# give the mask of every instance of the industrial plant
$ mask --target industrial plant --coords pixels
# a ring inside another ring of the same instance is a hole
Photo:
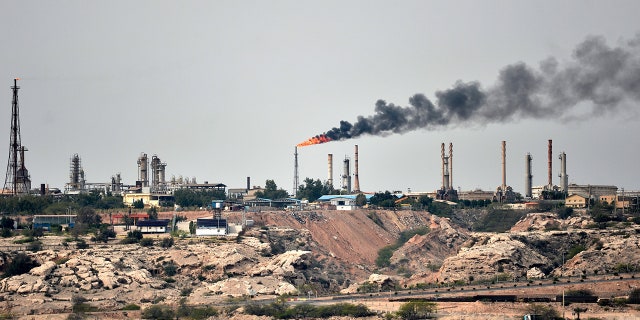
[[[120,173],[115,173],[108,182],[88,182],[85,173],[80,155],[76,153],[71,156],[69,162],[69,181],[64,185],[63,194],[78,194],[88,192],[97,192],[121,195],[125,204],[131,206],[136,202],[142,201],[145,206],[159,206],[173,201],[173,192],[179,189],[213,190],[228,193],[231,208],[236,204],[252,206],[279,205],[302,207],[297,199],[300,186],[299,175],[298,148],[327,142],[335,140],[321,134],[299,144],[294,149],[294,173],[292,199],[259,199],[254,196],[261,188],[251,186],[248,176],[246,188],[234,188],[227,190],[224,183],[198,183],[195,177],[172,176],[167,180],[167,163],[163,161],[155,154],[150,157],[142,151],[137,159],[137,178],[134,183],[128,184],[124,183]],[[494,191],[474,190],[465,191],[454,188],[453,177],[454,168],[453,153],[453,142],[448,144],[448,153],[445,142],[440,144],[441,166],[441,184],[437,190],[424,192],[406,192],[405,196],[413,197],[428,196],[436,200],[454,204],[459,201],[474,200],[497,202],[507,205],[542,200],[565,201],[568,206],[577,207],[588,206],[590,202],[602,200],[623,208],[638,206],[638,192],[618,192],[617,186],[605,185],[578,185],[569,183],[567,171],[567,155],[564,151],[558,154],[560,171],[558,184],[553,184],[553,141],[549,138],[547,150],[547,183],[539,186],[533,186],[532,159],[531,153],[525,154],[525,181],[523,194],[516,192],[507,182],[507,154],[506,141],[501,141],[500,148],[501,164],[501,182]],[[9,157],[4,186],[0,194],[7,196],[17,196],[29,194],[55,194],[57,189],[42,185],[39,190],[32,190],[30,176],[26,166],[25,155],[26,147],[21,144],[17,78],[14,80],[12,106]],[[340,186],[337,190],[342,197],[341,207],[348,207],[357,194],[371,195],[375,192],[365,192],[360,187],[359,162],[359,147],[355,144],[353,157],[345,155],[343,161],[342,172],[339,176]],[[327,157],[328,163],[328,175],[325,184],[334,190],[334,153],[329,153]]]

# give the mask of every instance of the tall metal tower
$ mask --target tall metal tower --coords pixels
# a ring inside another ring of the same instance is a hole
[[[294,174],[293,187],[293,191],[292,195],[294,198],[297,197],[297,193],[299,185],[299,181],[298,164],[298,157],[297,146],[295,147],[294,156]]]
[[[24,151],[28,151],[25,147],[21,145],[19,116],[18,97],[18,88],[17,83],[18,77],[14,81],[14,86],[10,88],[13,90],[12,109],[11,127],[10,140],[10,149],[4,186],[4,191],[7,192],[14,196],[28,194],[31,187],[31,183],[29,173],[25,166]]]

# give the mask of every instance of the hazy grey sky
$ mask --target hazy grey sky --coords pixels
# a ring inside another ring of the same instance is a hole
[[[292,191],[294,145],[339,125],[340,120],[355,122],[358,116],[372,116],[378,98],[397,106],[409,106],[409,98],[420,92],[435,103],[435,92],[452,88],[456,82],[478,81],[482,91],[492,91],[506,66],[524,62],[533,70],[540,70],[540,63],[554,57],[560,69],[573,63],[576,47],[592,36],[601,37],[608,48],[625,47],[631,41],[638,43],[640,1],[156,1],[0,1],[0,111],[0,158],[5,169],[9,146],[12,78],[19,77],[22,144],[28,148],[26,162],[34,185],[45,183],[62,189],[69,178],[70,156],[79,153],[88,182],[106,182],[119,171],[125,182],[132,185],[137,178],[137,157],[143,152],[167,162],[167,176],[196,177],[198,181],[221,182],[231,187],[243,187],[248,175],[254,185],[264,185],[265,179],[274,179],[279,187]],[[367,136],[299,149],[300,177],[327,180],[327,153],[334,153],[334,181],[342,172],[342,158],[353,157],[354,143],[360,146],[360,186],[365,191],[403,190],[430,191],[440,187],[440,143],[454,143],[454,185],[464,190],[479,188],[493,191],[501,182],[500,141],[507,140],[507,183],[523,193],[525,153],[532,153],[534,185],[547,184],[547,139],[554,139],[554,182],[558,184],[559,152],[567,152],[569,183],[612,184],[630,190],[640,189],[638,136],[640,132],[638,109],[640,93],[636,93],[613,108],[581,103],[567,113],[534,119],[514,115],[502,122],[469,121],[385,136]],[[625,76],[630,91],[640,87],[640,76]],[[640,67],[637,45],[630,66]],[[563,77],[555,83],[567,85],[571,78]]]

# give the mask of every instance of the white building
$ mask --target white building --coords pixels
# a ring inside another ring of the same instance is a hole
[[[223,236],[227,235],[229,231],[228,225],[226,219],[220,219],[198,218],[196,224],[196,236]]]

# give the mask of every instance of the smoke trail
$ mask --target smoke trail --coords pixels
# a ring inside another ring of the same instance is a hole
[[[355,122],[341,121],[339,126],[313,138],[321,141],[304,145],[355,138],[364,135],[377,135],[400,134],[419,129],[432,130],[458,124],[467,123],[483,124],[530,118],[540,119],[580,120],[607,112],[615,112],[618,107],[628,102],[640,102],[640,34],[633,39],[616,47],[609,47],[603,37],[589,37],[575,48],[572,59],[562,65],[554,58],[549,58],[541,62],[539,68],[535,69],[523,63],[510,64],[500,71],[496,82],[493,87],[483,90],[478,82],[457,82],[449,89],[435,93],[435,104],[422,94],[416,94],[409,99],[409,105],[404,107],[378,100],[375,105],[374,115],[368,116],[359,116]]]

